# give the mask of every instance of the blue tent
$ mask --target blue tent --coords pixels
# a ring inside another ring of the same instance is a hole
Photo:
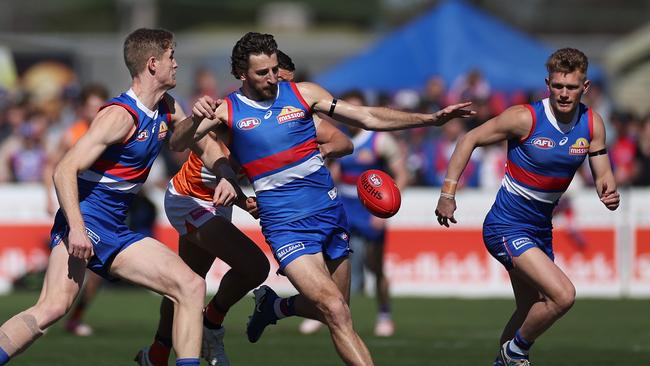
[[[336,94],[352,89],[373,90],[387,92],[394,92],[403,88],[420,89],[432,75],[440,75],[449,85],[458,76],[476,68],[481,71],[494,90],[511,91],[518,89],[537,90],[543,88],[546,75],[545,63],[552,50],[529,36],[508,26],[489,15],[461,1],[446,1],[426,14],[383,38],[363,52],[322,73],[315,78],[315,82]],[[599,72],[595,69],[590,71],[590,77]]]

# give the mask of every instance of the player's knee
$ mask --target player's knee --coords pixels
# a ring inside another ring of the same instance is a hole
[[[576,294],[575,287],[572,285],[566,287],[555,300],[560,314],[563,314],[570,310],[574,303]]]
[[[186,286],[187,290],[191,293],[187,294],[193,299],[198,299],[202,305],[204,301],[206,290],[206,284],[205,280],[201,277],[197,275],[191,277],[191,279]]]
[[[253,267],[250,272],[249,277],[254,287],[258,286],[266,280],[270,271],[270,265],[268,260],[265,255],[261,255],[261,257],[256,259],[253,264]]]
[[[43,301],[39,302],[35,307],[35,313],[39,314],[39,323],[42,324],[43,328],[46,328],[60,319],[67,313],[71,306],[71,301],[58,297],[46,297]]]
[[[330,327],[345,327],[351,320],[350,310],[344,298],[337,296],[325,300],[318,303],[317,306],[324,316],[324,318]]]

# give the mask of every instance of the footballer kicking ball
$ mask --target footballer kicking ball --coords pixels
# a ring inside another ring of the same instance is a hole
[[[374,215],[381,218],[389,218],[397,213],[401,204],[401,195],[399,190],[392,178],[386,173],[380,170],[371,169],[364,172],[359,178],[357,182],[357,190],[358,198],[367,210]]]

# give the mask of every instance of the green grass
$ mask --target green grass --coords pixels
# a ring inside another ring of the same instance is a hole
[[[372,299],[357,297],[351,303],[356,328],[369,347],[377,365],[490,365],[497,351],[497,342],[502,326],[509,316],[513,306],[512,300],[479,300],[400,298],[393,301],[397,331],[394,337],[383,339],[371,335],[376,311]],[[532,354],[535,365],[650,365],[650,300],[602,300],[578,299],[573,309],[555,326],[539,339]],[[89,310],[87,320],[95,329],[96,335],[88,338],[77,338],[63,332],[60,324],[53,326],[44,337],[9,364],[16,365],[135,365],[131,360],[139,348],[148,344],[152,338],[157,320],[159,297],[144,291],[109,289],[101,293]],[[257,344],[249,344],[244,333],[244,325],[253,301],[248,297],[232,309],[225,323],[227,330],[226,346],[233,365],[341,365],[325,330],[311,336],[303,336],[296,331],[300,319],[287,319],[268,329]],[[38,294],[30,292],[20,292],[7,296],[0,296],[0,319],[5,320],[13,314],[32,304]]]

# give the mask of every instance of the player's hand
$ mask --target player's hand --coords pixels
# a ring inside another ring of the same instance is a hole
[[[68,234],[67,242],[68,246],[68,252],[72,257],[77,258],[83,260],[87,260],[91,258],[94,254],[92,243],[91,243],[85,230],[75,230],[71,229]]]
[[[381,230],[385,229],[387,220],[371,215],[370,218],[370,224],[373,229],[377,230]]]
[[[603,204],[610,210],[616,210],[620,203],[620,194],[614,189],[608,188],[608,184],[604,181],[601,191],[601,195],[600,199]]]
[[[192,119],[195,121],[200,121],[204,119],[212,119],[216,118],[215,109],[216,111],[217,106],[221,104],[223,100],[216,100],[216,101],[209,96],[205,96],[201,97],[194,103],[192,110]]]
[[[214,206],[232,206],[235,201],[237,197],[237,191],[227,179],[221,178],[215,189],[212,202]]]
[[[441,226],[450,227],[449,222],[456,224],[457,222],[453,215],[456,209],[456,204],[455,199],[443,197],[441,196],[438,201],[437,207],[435,211],[436,216],[438,221]]]
[[[244,207],[243,207],[253,218],[258,219],[259,217],[259,209],[258,209],[256,197],[247,197],[244,203]]]
[[[441,110],[440,110],[433,115],[435,122],[434,124],[437,126],[441,126],[450,120],[456,118],[466,118],[475,115],[477,111],[470,110],[465,108],[472,104],[472,102],[457,103],[459,104],[450,105]]]

